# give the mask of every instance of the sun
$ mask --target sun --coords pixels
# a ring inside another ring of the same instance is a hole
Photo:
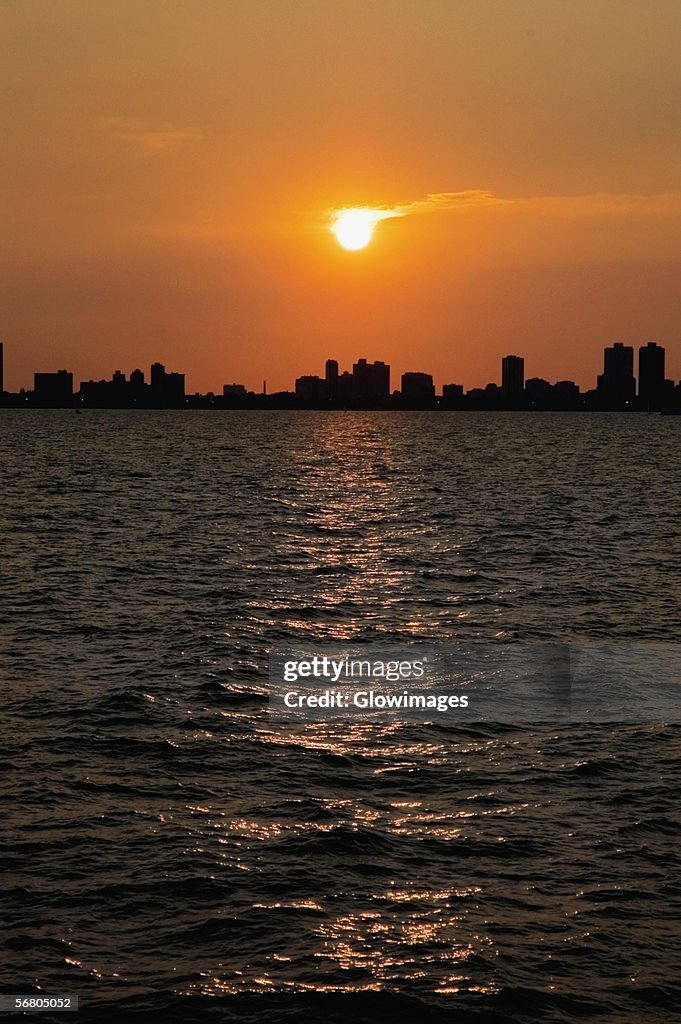
[[[377,210],[368,208],[348,208],[336,212],[332,218],[331,229],[337,240],[346,250],[355,251],[365,248],[371,240],[376,224],[389,215],[388,211]]]

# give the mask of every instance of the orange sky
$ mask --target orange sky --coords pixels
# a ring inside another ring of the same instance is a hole
[[[329,355],[348,367],[359,355],[391,362],[394,386],[403,370],[429,370],[439,384],[458,381],[469,387],[499,379],[499,358],[509,352],[525,355],[526,373],[593,386],[605,344],[658,342],[667,348],[667,376],[681,377],[681,4],[673,0],[186,0],[90,0],[86,3],[6,0],[0,7],[2,95],[9,98],[3,120],[0,339],[5,341],[5,388],[31,386],[33,370],[73,369],[77,381],[159,361],[186,373],[189,390],[215,390],[234,380],[256,389],[291,388],[296,374],[320,372]],[[470,192],[504,199],[427,208],[379,224],[369,248],[352,254],[338,247],[323,217],[330,208],[348,205],[388,206],[416,203],[429,194]]]

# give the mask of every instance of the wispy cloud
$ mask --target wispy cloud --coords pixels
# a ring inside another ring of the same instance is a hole
[[[142,156],[151,156],[175,148],[185,143],[200,141],[204,136],[198,130],[180,127],[170,122],[155,124],[134,118],[110,117],[102,120],[98,123],[112,136],[135,147]]]
[[[408,216],[414,214],[455,210],[476,207],[502,205],[512,201],[495,197],[491,192],[483,190],[468,190],[459,192],[446,192],[429,194],[419,199],[398,204],[394,206],[360,207],[355,208],[369,211],[376,222],[383,220]],[[337,209],[329,211],[329,217],[334,221],[342,211]]]
[[[414,215],[471,209],[504,209],[510,212],[534,216],[572,219],[589,218],[652,218],[670,216],[674,217],[681,214],[681,193],[674,192],[644,195],[611,193],[517,197],[500,197],[487,190],[467,190],[456,192],[432,193],[418,199],[397,204],[393,206],[359,207],[354,209],[364,209],[371,213],[375,222]],[[328,212],[333,221],[343,210],[335,209]]]
[[[392,209],[392,216],[405,216],[415,213],[437,212],[462,209],[473,207],[484,207],[504,205],[513,201],[511,200],[500,198],[485,190],[467,190],[458,192],[446,192],[429,194],[420,199],[398,205]]]

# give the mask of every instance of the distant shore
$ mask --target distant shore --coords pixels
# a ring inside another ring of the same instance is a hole
[[[381,412],[587,412],[661,413],[665,415],[681,415],[681,407],[648,407],[635,401],[624,405],[585,401],[574,405],[515,404],[507,403],[485,404],[463,400],[460,404],[447,404],[440,400],[430,403],[411,403],[396,401],[385,404],[355,404],[343,406],[339,405],[304,403],[296,399],[294,395],[272,395],[250,400],[226,401],[222,397],[188,396],[183,404],[141,404],[137,405],[81,404],[76,398],[71,404],[52,404],[35,402],[25,396],[6,395],[0,403],[0,409],[59,409],[80,412],[93,410],[162,411],[204,410],[215,411],[261,411],[266,410],[338,412],[368,411]]]

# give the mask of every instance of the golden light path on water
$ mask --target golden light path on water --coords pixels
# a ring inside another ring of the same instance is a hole
[[[387,878],[352,911],[333,912],[333,903],[343,897],[330,877],[325,899],[306,896],[253,900],[252,911],[284,915],[309,922],[305,953],[291,951],[252,956],[237,967],[228,961],[186,990],[186,994],[231,995],[269,991],[361,992],[382,991],[404,980],[424,985],[439,996],[453,996],[462,991],[490,995],[499,990],[496,983],[476,980],[466,966],[473,958],[495,956],[495,939],[480,929],[475,912],[484,889],[481,885],[451,883],[428,888],[417,875]],[[434,842],[467,845],[472,834],[482,826],[494,844],[504,844],[505,836],[492,822],[526,812],[529,802],[478,807],[478,794],[472,792],[473,804],[452,814],[450,795],[442,792],[427,799],[392,798],[383,801],[359,796],[311,796],[317,811],[311,819],[305,798],[287,800],[287,813],[278,817],[264,812],[231,816],[217,805],[192,805],[188,808],[201,818],[202,849],[212,848],[222,871],[232,864],[249,873],[256,872],[264,852],[293,842],[314,845],[316,836],[352,845],[354,835],[365,844],[375,835],[378,841]],[[311,724],[289,728],[254,724],[261,743],[275,750],[293,748],[342,760],[357,757],[374,762],[373,773],[376,778],[395,773],[410,774],[430,765],[438,771],[452,755],[449,740],[405,741],[398,726]],[[483,740],[460,744],[459,755],[484,756],[492,766],[503,756],[497,741]],[[300,955],[316,964],[319,980],[305,980],[300,973]]]
[[[461,539],[446,540],[417,521],[424,483],[417,475],[408,486],[396,486],[395,473],[403,453],[392,451],[377,422],[360,426],[361,438],[351,437],[336,417],[319,425],[313,458],[297,448],[289,452],[291,479],[306,482],[278,498],[283,521],[275,540],[279,557],[294,573],[314,564],[317,579],[316,602],[329,612],[342,606],[345,613],[321,631],[327,641],[347,640],[403,602],[411,584],[411,571],[401,552],[416,543],[437,558],[456,551]],[[493,952],[493,939],[468,922],[469,907],[475,907],[482,888],[469,884],[442,884],[426,889],[417,876],[400,878],[398,872],[363,900],[361,909],[334,914],[333,902],[341,898],[341,886],[331,880],[327,900],[304,895],[253,901],[254,911],[298,915],[310,922],[304,956],[323,976],[306,982],[297,968],[301,955],[272,953],[206,978],[196,990],[216,995],[271,990],[350,992],[382,990],[402,978],[420,982],[441,995],[452,995],[462,988],[491,993],[496,988],[467,976],[465,965],[473,955]],[[289,801],[287,814],[205,814],[206,827],[220,863],[252,874],[263,851],[301,843],[312,849],[318,841],[348,847],[351,861],[353,844],[417,843],[466,844],[475,825],[491,826],[493,848],[504,844],[504,834],[491,823],[520,813],[528,804],[508,801],[493,808],[474,806],[453,811],[446,793],[429,801],[396,797],[379,804],[359,797],[311,796],[317,812],[311,819],[302,802]],[[399,726],[358,723],[273,726],[261,721],[253,724],[259,742],[274,752],[299,750],[301,758],[362,759],[382,787],[404,772],[407,777],[429,765],[438,770],[452,761],[450,742],[430,736],[406,739]],[[254,600],[247,603],[262,625],[320,639],[319,616],[299,617],[291,614],[288,594],[271,593],[266,606]],[[437,628],[430,598],[416,599],[400,625],[405,642]],[[474,754],[496,762],[496,740],[460,743],[458,755]],[[370,232],[380,218],[360,218],[353,226]]]

